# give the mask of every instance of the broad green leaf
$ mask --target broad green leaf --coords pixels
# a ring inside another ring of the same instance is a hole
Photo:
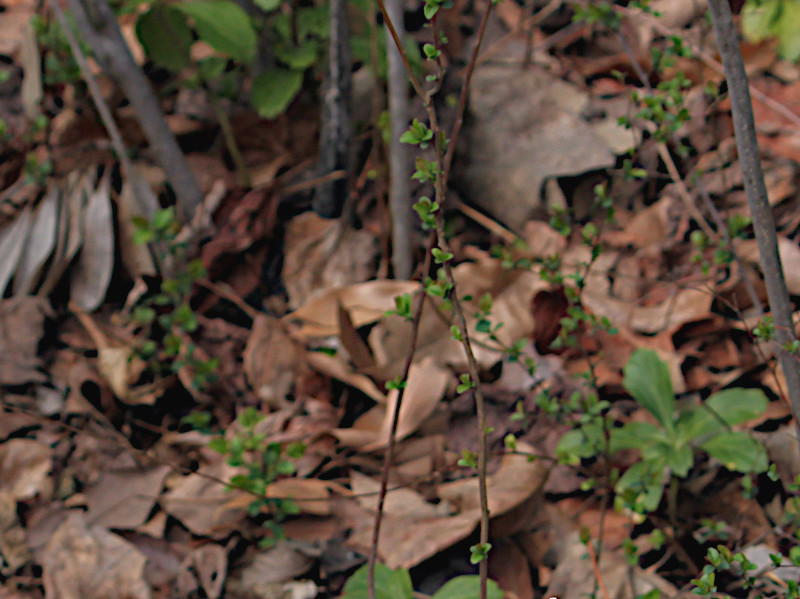
[[[768,459],[763,445],[748,434],[743,432],[731,432],[718,435],[700,445],[710,456],[718,460],[728,469],[739,472],[752,472],[757,473],[765,471],[768,467]]]
[[[432,597],[432,599],[480,599],[480,577],[476,575],[464,575],[452,579],[445,583]],[[504,593],[493,580],[487,580],[487,599],[502,599]]]
[[[778,47],[778,51],[781,56],[789,60],[796,61],[800,58],[800,1],[796,0],[784,0],[781,15],[777,23],[775,32],[779,42]]]
[[[751,41],[759,41],[772,37],[778,38],[778,52],[784,58],[795,61],[800,60],[800,0],[766,0],[757,2],[753,0],[748,0],[741,12],[741,25],[744,36]]]
[[[571,430],[563,434],[556,448],[556,454],[559,460],[568,463],[574,464],[580,458],[589,458],[594,456],[600,451],[603,446],[603,431],[602,426],[598,423],[588,423],[580,428]]]
[[[296,15],[297,35],[300,40],[304,40],[311,36],[321,39],[327,39],[329,32],[329,8],[328,3],[320,3],[318,6],[302,7],[297,10]]]
[[[651,423],[634,421],[626,423],[623,427],[610,430],[610,439],[609,448],[612,453],[622,450],[629,449],[641,449],[646,445],[652,442],[655,437],[663,437],[663,431]]]
[[[250,63],[255,55],[257,37],[247,13],[235,3],[229,0],[187,0],[173,5],[193,19],[198,36],[216,50],[228,55],[235,60],[242,63]]]
[[[264,71],[253,80],[251,91],[253,104],[262,118],[272,119],[283,113],[302,88],[303,78],[303,72],[299,71],[280,68],[275,68]]]
[[[688,445],[682,445],[677,447],[673,446],[668,448],[668,454],[666,460],[666,464],[675,475],[681,478],[686,478],[690,469],[694,464],[694,458],[692,448]]]
[[[657,464],[647,461],[642,461],[636,463],[629,468],[618,481],[615,487],[616,492],[621,495],[632,493],[634,497],[634,503],[638,503],[647,512],[651,512],[658,508],[663,494],[663,467],[659,468]]]
[[[162,3],[154,3],[150,9],[139,17],[136,24],[136,34],[147,55],[157,65],[176,73],[182,70],[189,64],[190,56],[190,48],[193,42],[192,34],[184,15],[173,7]]]
[[[297,46],[275,46],[275,53],[279,60],[291,68],[302,70],[312,66],[316,61],[319,56],[319,43],[315,40],[311,39],[301,43]]]
[[[255,4],[265,12],[270,12],[278,8],[283,0],[255,0]]]
[[[623,384],[626,390],[670,432],[674,430],[673,418],[675,407],[675,400],[669,372],[666,363],[660,359],[655,351],[643,349],[637,349],[633,354],[624,368],[624,375]]]
[[[729,425],[735,425],[755,418],[762,414],[767,406],[768,400],[763,391],[756,389],[732,388],[715,393],[703,403],[713,414],[721,418]]]
[[[725,428],[724,423],[703,406],[697,406],[681,410],[676,421],[676,438],[678,442],[688,444],[714,433],[718,433]]]
[[[742,9],[741,14],[741,26],[743,35],[751,41],[758,42],[768,37],[773,34],[775,25],[781,13],[781,3],[786,0],[767,0],[763,2],[756,2],[749,0]]]
[[[375,564],[375,599],[414,599],[413,589],[408,571],[401,568],[393,570],[382,564]],[[368,599],[367,577],[368,571],[365,564],[351,576],[345,584],[341,599]]]

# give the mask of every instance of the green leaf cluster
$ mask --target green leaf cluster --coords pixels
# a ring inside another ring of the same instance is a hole
[[[288,498],[270,498],[266,496],[267,487],[281,477],[294,475],[297,470],[296,465],[289,458],[297,459],[303,456],[306,448],[305,444],[298,442],[285,445],[267,440],[266,434],[258,430],[258,424],[264,420],[264,415],[251,406],[241,411],[236,420],[236,432],[227,436],[217,436],[208,443],[208,447],[224,456],[229,465],[244,468],[245,472],[232,477],[228,484],[228,489],[240,489],[261,496],[253,500],[248,507],[248,513],[252,516],[256,516],[267,510],[272,518],[264,525],[269,534],[262,539],[261,546],[268,546],[283,537],[282,521],[288,516],[298,513],[297,505]]]
[[[624,473],[616,484],[617,494],[633,499],[633,505],[649,512],[657,508],[663,492],[663,474],[668,473],[684,479],[694,463],[694,454],[701,451],[720,462],[728,469],[743,473],[765,472],[768,466],[766,453],[762,445],[746,432],[733,431],[731,427],[757,417],[767,407],[767,399],[762,391],[754,389],[732,388],[713,394],[700,405],[688,407],[677,405],[666,363],[652,350],[640,349],[634,352],[624,369],[624,387],[638,403],[652,415],[656,422],[629,422],[610,431],[609,449],[611,453],[626,449],[639,449],[642,459]]]
[[[254,73],[251,88],[251,100],[259,115],[265,118],[274,118],[283,113],[302,88],[305,71],[319,63],[328,34],[328,6],[294,6],[288,11],[279,10],[283,0],[257,0],[255,4],[261,12],[251,16],[232,0],[184,0],[174,3],[157,0],[137,20],[136,33],[149,58],[157,65],[176,73],[192,66],[191,49],[196,40],[204,41],[219,54],[199,61],[191,75],[184,78],[184,85],[206,86],[222,97],[234,97],[241,85],[243,72],[254,70],[257,46],[263,42],[273,50],[275,61],[270,67]]]
[[[767,399],[762,391],[754,389],[732,388],[715,393],[699,405],[689,406],[676,402],[667,365],[653,350],[639,349],[633,353],[624,369],[624,387],[637,403],[651,414],[656,423],[631,421],[617,428],[603,413],[608,409],[608,402],[585,398],[571,408],[571,412],[580,413],[578,427],[564,434],[557,447],[557,456],[561,462],[575,465],[584,459],[606,452],[610,455],[623,450],[639,449],[640,459],[623,473],[615,483],[618,504],[645,513],[656,511],[662,499],[665,479],[671,477],[686,478],[694,464],[696,454],[703,452],[730,470],[742,473],[760,473],[767,470],[768,464],[764,447],[747,432],[732,431],[732,427],[757,417],[766,409]]]
[[[741,12],[741,25],[744,36],[750,40],[756,42],[769,38],[778,38],[778,50],[781,56],[789,60],[796,61],[800,60],[800,0],[747,0]]]
[[[408,570],[400,568],[392,569],[382,564],[375,564],[375,599],[414,599],[415,595]],[[480,599],[480,578],[475,575],[465,575],[451,579],[432,595],[432,599]],[[368,599],[367,574],[367,565],[360,568],[349,578],[344,587],[341,599]],[[494,581],[489,580],[487,586],[487,599],[502,599],[503,592]]]

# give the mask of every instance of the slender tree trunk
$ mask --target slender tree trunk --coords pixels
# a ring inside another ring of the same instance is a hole
[[[320,139],[320,174],[324,175],[337,170],[344,170],[350,174],[351,120],[349,107],[351,92],[351,68],[347,8],[347,0],[330,0],[330,33],[328,67],[324,91],[322,121]],[[321,184],[316,188],[312,202],[313,210],[321,216],[328,218],[340,217],[348,195],[350,176],[333,181]]]
[[[189,222],[202,200],[202,192],[165,120],[155,94],[146,77],[135,61],[121,33],[115,16],[105,0],[66,0],[75,20],[80,34],[92,49],[95,57],[106,72],[116,81],[131,104],[139,122],[177,198],[179,211],[183,222]]]
[[[780,347],[778,357],[785,378],[792,411],[796,425],[800,428],[800,367],[796,355],[786,349],[797,339],[792,321],[792,308],[779,256],[776,229],[772,210],[769,204],[761,164],[747,77],[728,0],[709,0],[709,7],[728,84],[736,141],[745,189],[751,213],[771,310],[775,327],[775,336]]]
[[[410,277],[412,269],[413,231],[413,217],[410,187],[411,168],[409,146],[399,143],[399,138],[408,126],[408,76],[400,52],[396,47],[389,31],[387,31],[388,97],[391,131],[391,138],[388,149],[389,159],[389,202],[392,224],[392,262],[395,278],[406,279]],[[386,9],[392,21],[401,33],[404,29],[403,4],[402,0],[386,0]]]

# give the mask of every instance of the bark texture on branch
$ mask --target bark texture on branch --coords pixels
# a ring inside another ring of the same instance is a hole
[[[106,0],[67,0],[67,4],[74,17],[79,33],[92,49],[95,57],[106,73],[115,80],[131,104],[144,133],[177,198],[180,216],[184,222],[189,222],[202,200],[202,193],[172,133],[169,129],[154,92],[142,70],[136,63],[121,33],[115,16]]]
[[[792,412],[796,425],[800,427],[800,365],[795,355],[785,349],[797,339],[792,321],[792,307],[785,281],[778,251],[777,234],[772,210],[768,202],[767,193],[761,164],[747,77],[728,0],[709,0],[709,7],[729,89],[736,142],[744,181],[744,185],[750,209],[770,306],[775,326],[776,341],[780,345],[778,359],[785,377]]]

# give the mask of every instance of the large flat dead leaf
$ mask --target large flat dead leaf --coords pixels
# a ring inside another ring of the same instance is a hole
[[[375,268],[376,239],[364,230],[358,231],[349,227],[344,220],[323,219],[311,211],[293,218],[286,228],[283,280],[288,292],[291,306],[296,308],[330,289],[340,288],[367,280],[373,275]]]
[[[38,354],[38,346],[44,330],[45,317],[51,312],[48,303],[41,297],[18,297],[0,301],[0,374],[0,385],[16,385],[47,380],[39,368],[41,364]]]
[[[42,553],[43,579],[46,599],[151,599],[151,592],[144,579],[145,557],[128,542],[99,526],[89,526],[83,513],[72,513],[53,535]]]
[[[795,295],[800,294],[800,261],[800,247],[796,242],[784,237],[779,237],[778,242],[779,253],[788,290],[790,294]],[[759,265],[761,261],[756,240],[744,240],[739,242],[736,246],[737,252],[741,258],[754,264]]]
[[[527,455],[505,454],[502,459],[499,469],[487,478],[487,491],[490,516],[496,517],[512,509],[542,489],[549,473],[549,468],[539,460],[529,462]],[[477,478],[470,478],[441,484],[438,489],[439,498],[448,501],[463,512],[474,510],[478,511],[480,507]],[[535,453],[534,448],[520,441],[518,447],[519,452]]]
[[[97,483],[85,491],[89,518],[95,524],[118,529],[134,529],[145,522],[159,496],[165,477],[171,469],[167,466],[162,466],[146,470],[108,471],[102,472]]]
[[[26,295],[32,292],[38,280],[45,263],[51,255],[56,244],[57,236],[59,193],[57,188],[51,187],[37,208],[33,216],[33,221],[26,244],[26,250],[22,255],[16,270],[13,287],[15,295]]]
[[[429,357],[411,366],[400,411],[395,439],[402,439],[413,433],[432,413],[443,396],[451,374],[438,366],[433,358]],[[386,405],[378,405],[359,418],[350,429],[334,429],[332,432],[343,444],[362,448],[366,451],[372,451],[381,448],[388,442],[394,410],[398,396],[398,390],[392,390],[388,395]]]
[[[281,322],[263,314],[257,314],[243,354],[244,368],[247,380],[261,399],[274,408],[280,407],[294,384],[297,374],[299,353],[293,340],[285,331]]]
[[[49,477],[51,466],[51,449],[39,442],[31,439],[12,439],[7,441],[0,446],[0,488],[18,501],[30,499],[38,495],[46,499],[52,491],[52,482]]]
[[[0,231],[0,293],[4,292],[6,287],[14,274],[22,256],[33,221],[30,206],[25,206],[12,223]]]
[[[388,311],[395,308],[394,298],[405,293],[412,293],[419,288],[419,283],[411,281],[383,280],[375,280],[339,289],[330,290],[310,300],[285,318],[293,327],[297,335],[304,338],[339,336],[339,315],[340,305],[349,311],[353,326],[360,327],[378,320]]]
[[[107,172],[89,196],[83,214],[84,243],[77,263],[72,273],[71,284],[71,300],[84,310],[93,311],[101,304],[107,292],[114,266],[114,231],[110,192],[110,172]]]
[[[540,193],[546,178],[579,173],[612,166],[615,159],[612,151],[581,114],[589,99],[588,94],[576,86],[549,74],[541,66],[521,71],[501,66],[488,65],[476,68],[470,88],[471,125],[463,130],[466,149],[463,188],[466,197],[518,231],[541,205]]]
[[[227,481],[241,471],[220,461],[214,464],[201,467],[198,473],[182,477],[172,482],[170,490],[162,496],[160,503],[165,512],[182,522],[194,534],[219,538],[227,536],[235,525],[245,517],[245,510],[249,502],[236,501],[246,493],[238,491],[227,491],[221,481]]]

